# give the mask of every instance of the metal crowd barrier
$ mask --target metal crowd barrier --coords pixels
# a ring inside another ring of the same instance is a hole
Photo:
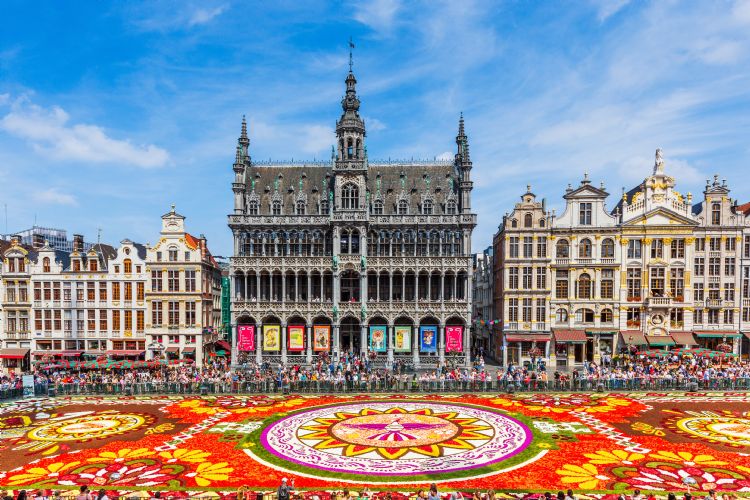
[[[181,395],[263,394],[284,393],[460,393],[483,392],[577,392],[678,391],[702,390],[709,391],[741,391],[750,390],[750,377],[701,379],[658,377],[641,377],[630,379],[593,379],[585,378],[547,381],[539,380],[447,380],[425,381],[409,377],[405,378],[393,378],[365,381],[297,381],[282,383],[275,379],[264,379],[256,381],[226,382],[152,382],[120,383],[76,383],[36,384],[35,395],[120,395],[129,396],[170,394]],[[22,396],[22,390],[0,391],[0,398],[5,399]]]

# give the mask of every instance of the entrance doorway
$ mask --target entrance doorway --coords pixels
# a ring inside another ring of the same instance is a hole
[[[361,330],[359,321],[353,318],[344,318],[340,324],[341,348],[343,352],[351,352],[356,354],[360,352],[361,347],[360,340]]]

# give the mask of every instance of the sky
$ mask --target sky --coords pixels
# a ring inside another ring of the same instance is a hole
[[[327,2],[280,0],[272,2],[194,1],[74,2],[6,0],[0,4],[0,211],[7,205],[7,233],[34,225],[64,228],[94,242],[100,227],[102,241],[115,244],[125,238],[144,243],[156,243],[162,216],[174,203],[192,234],[205,234],[214,255],[231,255],[232,241],[226,217],[232,210],[232,163],[243,114],[247,116],[253,159],[293,160],[329,158],[348,66],[348,39],[354,39],[354,64],[370,159],[428,159],[453,155],[459,114],[464,113],[474,165],[472,206],[480,221],[473,238],[473,251],[488,247],[500,221],[530,184],[534,193],[560,214],[566,185],[579,183],[585,173],[611,193],[607,206],[614,207],[624,188],[632,188],[651,173],[656,147],[664,149],[665,171],[676,178],[678,189],[700,201],[706,180],[718,173],[741,203],[750,199],[750,0],[714,1],[421,1],[384,0]],[[5,220],[0,219],[0,233],[6,232]]]

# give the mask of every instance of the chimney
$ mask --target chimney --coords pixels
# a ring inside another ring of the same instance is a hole
[[[199,237],[199,245],[201,252],[201,259],[202,261],[206,259],[207,251],[207,243],[206,245],[207,240],[204,234],[200,234]]]
[[[74,234],[73,237],[73,251],[78,252],[84,251],[83,250],[83,245],[84,241],[83,239],[83,235],[78,234]]]
[[[34,249],[38,249],[43,247],[45,243],[45,240],[44,235],[36,233],[35,232],[32,236],[32,246]]]

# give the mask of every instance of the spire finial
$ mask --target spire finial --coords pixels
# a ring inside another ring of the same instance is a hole
[[[353,50],[351,50],[355,48],[355,45],[351,36],[350,35],[349,44],[349,72],[352,73],[353,67]]]
[[[529,184],[527,184],[527,193],[530,193],[531,191],[531,185]]]
[[[174,214],[175,212],[175,208],[176,208],[174,203],[172,204],[171,205],[171,213]]]

